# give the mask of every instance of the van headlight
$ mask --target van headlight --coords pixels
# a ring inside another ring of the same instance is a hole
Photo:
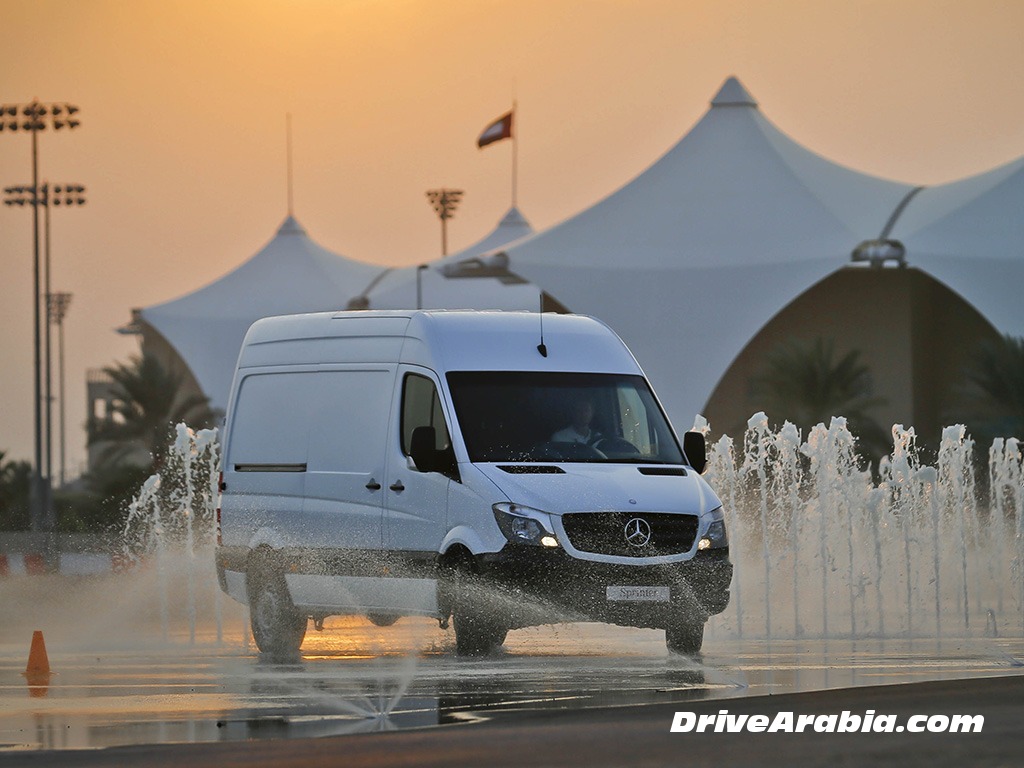
[[[710,522],[706,531],[698,542],[698,550],[703,550],[727,548],[729,545],[724,516],[724,512],[722,507],[718,507],[707,514],[705,517],[710,518]]]
[[[549,515],[543,511],[509,502],[492,504],[492,509],[499,528],[510,543],[550,547],[558,546]]]

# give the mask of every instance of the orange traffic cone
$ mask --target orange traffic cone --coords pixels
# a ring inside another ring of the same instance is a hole
[[[52,674],[49,663],[42,631],[36,630],[33,634],[28,662],[24,675],[30,686],[48,686]]]

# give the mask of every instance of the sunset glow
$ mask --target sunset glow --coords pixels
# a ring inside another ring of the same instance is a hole
[[[845,166],[915,184],[939,183],[979,172],[1024,154],[1024,105],[1012,91],[1024,74],[1023,5],[1011,2],[712,2],[708,0],[454,0],[439,4],[422,0],[176,1],[1,0],[0,102],[67,101],[82,107],[80,130],[40,135],[40,179],[85,184],[89,203],[82,209],[53,211],[53,288],[74,293],[67,333],[69,462],[76,470],[84,459],[84,371],[125,359],[138,345],[113,331],[129,321],[131,309],[175,298],[213,280],[247,259],[270,238],[286,214],[285,114],[293,114],[295,214],[316,242],[351,258],[382,265],[413,265],[439,256],[437,220],[424,198],[424,190],[448,185],[467,191],[448,232],[453,251],[490,231],[509,206],[510,143],[477,149],[480,130],[518,100],[519,206],[536,230],[543,230],[601,199],[651,164],[695,123],[726,76],[739,75],[769,119],[801,144]],[[31,213],[0,208],[0,268],[2,340],[0,445],[10,458],[32,457]],[[0,138],[3,186],[31,182],[30,138],[5,132]]]

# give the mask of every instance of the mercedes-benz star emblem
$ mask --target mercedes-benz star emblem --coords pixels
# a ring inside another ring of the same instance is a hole
[[[645,520],[641,518],[632,518],[626,524],[624,530],[625,540],[629,545],[637,548],[646,546],[651,540],[652,533],[650,524]]]

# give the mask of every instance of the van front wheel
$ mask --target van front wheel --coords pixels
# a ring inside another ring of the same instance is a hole
[[[479,656],[491,653],[504,642],[509,629],[507,621],[503,621],[494,604],[494,596],[490,594],[467,558],[463,558],[448,571],[449,587],[453,599],[452,611],[456,642],[456,651],[458,656]]]
[[[666,628],[666,644],[669,651],[673,653],[692,656],[698,654],[702,649],[705,622],[694,619],[684,619],[678,618]]]
[[[282,573],[271,567],[264,557],[261,562],[248,570],[247,581],[251,626],[254,639],[259,650],[275,661],[292,661],[298,658],[300,649],[307,627],[307,617],[299,612],[292,602]]]

